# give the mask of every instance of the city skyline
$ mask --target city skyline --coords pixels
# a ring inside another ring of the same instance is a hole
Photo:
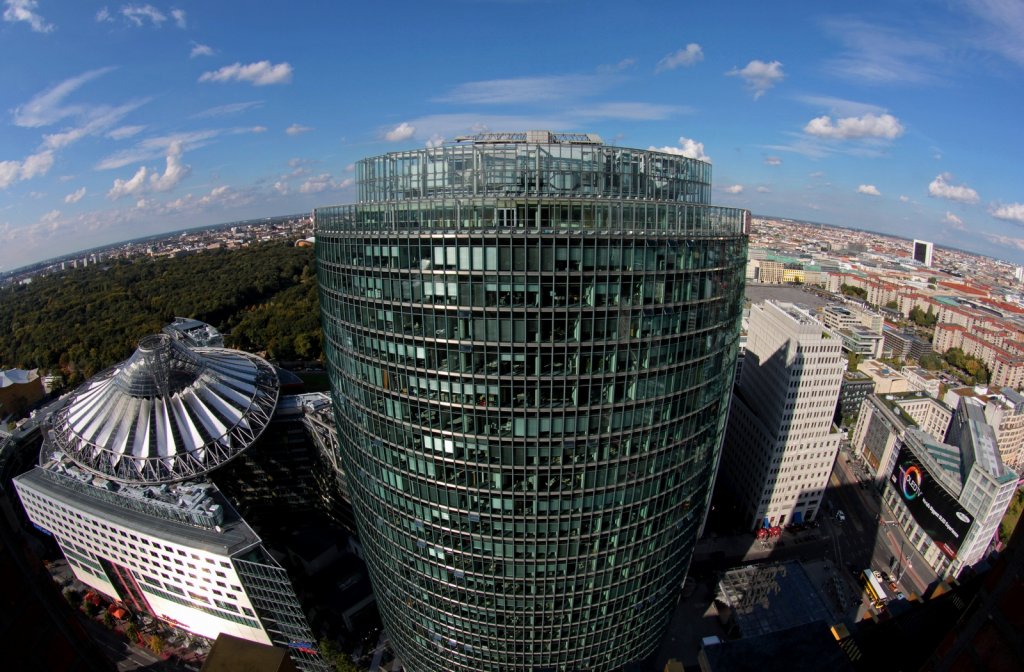
[[[987,0],[973,0],[951,8],[943,3],[867,3],[844,14],[742,4],[739,10],[703,6],[698,12],[668,3],[649,4],[645,13],[614,12],[610,2],[579,6],[563,2],[399,3],[387,14],[368,7],[266,6],[257,13],[236,2],[207,7],[162,2],[69,6],[43,0],[3,0],[0,25],[0,54],[17,66],[0,76],[0,269],[5,270],[82,249],[188,227],[311,209],[321,203],[354,201],[352,165],[361,156],[419,147],[478,131],[554,130],[598,132],[608,144],[661,149],[712,161],[716,202],[762,214],[864,229],[965,249],[1018,263],[1024,263],[1024,196],[1018,158],[1024,148],[1014,125],[1014,94],[1024,78],[1024,51],[1014,40],[1024,29],[1024,7]]]

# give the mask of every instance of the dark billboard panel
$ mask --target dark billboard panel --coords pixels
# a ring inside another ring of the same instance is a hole
[[[889,480],[918,524],[950,559],[955,558],[963,539],[969,530],[973,517],[961,507],[957,500],[949,495],[939,483],[932,480],[931,476],[911,451],[905,447],[901,447]]]

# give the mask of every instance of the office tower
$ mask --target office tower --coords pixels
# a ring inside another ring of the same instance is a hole
[[[805,309],[789,303],[767,301],[751,307],[746,353],[741,376],[735,388],[723,455],[723,475],[739,502],[744,517],[752,528],[810,521],[816,516],[842,434],[833,430],[832,420],[846,364],[840,339],[826,328]]]
[[[728,405],[739,331],[749,212],[710,206],[710,165],[676,155],[606,146],[594,135],[535,132],[481,134],[438,147],[389,154],[357,162],[358,204],[316,209],[316,246],[325,344],[344,462],[365,554],[385,625],[402,663],[411,671],[616,670],[653,652],[666,627],[706,512]]]
[[[913,240],[913,258],[928,268],[932,266],[933,254],[934,248],[933,243],[919,240]]]
[[[287,647],[300,669],[326,671],[326,664],[316,653],[313,637],[287,575],[207,475],[244,452],[269,425],[278,399],[278,380],[273,368],[255,355],[219,348],[189,349],[167,334],[144,337],[133,357],[93,377],[75,391],[54,418],[42,448],[39,466],[13,480],[31,523],[54,537],[78,579],[111,599],[210,639],[223,632],[258,642]]]

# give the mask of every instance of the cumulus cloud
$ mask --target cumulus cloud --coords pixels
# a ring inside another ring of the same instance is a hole
[[[951,225],[953,228],[962,230],[964,228],[964,224],[961,218],[951,212],[947,211],[943,221],[947,224]]]
[[[951,184],[950,181],[953,177],[950,173],[943,173],[939,175],[928,185],[929,195],[936,198],[941,198],[966,203],[973,204],[979,202],[979,196],[977,191],[965,185],[959,185]]]
[[[147,20],[154,25],[159,27],[167,18],[165,15],[152,5],[147,4],[142,6],[136,5],[126,5],[121,8],[121,14],[127,21],[140,28]]]
[[[184,30],[187,26],[186,18],[186,14],[184,10],[178,9],[172,9],[171,14],[174,20],[177,27]]]
[[[45,33],[51,32],[54,28],[53,24],[47,22],[42,16],[35,12],[38,4],[36,0],[5,0],[6,9],[3,14],[3,19],[7,22],[14,23],[23,22],[28,23],[32,31],[36,32]]]
[[[190,58],[195,58],[203,56],[213,56],[215,52],[214,52],[213,48],[207,45],[194,42],[190,54]]]
[[[214,71],[205,72],[199,78],[198,82],[228,82],[235,81],[251,83],[256,86],[260,86],[291,83],[293,71],[291,64],[285,62],[274,64],[267,60],[244,65],[237,62]]]
[[[899,201],[904,203],[909,202],[910,198],[904,195],[900,195],[899,197]]]
[[[285,130],[286,134],[293,136],[308,132],[314,129],[311,127],[302,125],[297,123],[294,123]]]
[[[862,184],[858,186],[857,191],[858,193],[873,196],[880,196],[881,194],[877,188],[873,185]]]
[[[653,151],[658,151],[687,157],[711,163],[711,158],[706,155],[703,143],[681,136],[679,139],[679,147],[673,147],[669,146],[658,148],[652,146],[647,149]]]
[[[782,164],[781,158],[777,157],[767,157],[764,161],[765,164],[771,166],[777,166]]]
[[[1024,204],[1015,202],[1001,205],[997,204],[993,204],[988,212],[994,217],[1002,220],[1015,222],[1020,224],[1024,224]]]
[[[738,194],[743,193],[744,189],[743,185],[737,184],[722,187],[722,191],[732,194]]]
[[[758,186],[755,190],[759,193],[770,193],[770,189],[768,187],[762,186]]]
[[[660,60],[656,67],[656,72],[675,69],[679,67],[688,67],[696,64],[704,59],[704,55],[701,46],[695,43],[690,43],[685,47],[673,53],[666,56]]]
[[[755,100],[759,98],[767,91],[783,80],[785,76],[782,63],[778,61],[768,63],[758,60],[752,60],[743,69],[735,68],[727,72],[727,76],[737,76],[743,79],[749,89],[753,90]]]
[[[61,214],[61,210],[54,209],[44,214],[40,217],[40,222],[44,223],[51,224],[55,222],[60,219]]]
[[[904,128],[898,119],[892,115],[886,114],[876,115],[871,112],[860,117],[851,117],[839,118],[834,123],[830,116],[825,115],[811,120],[804,126],[804,132],[817,137],[836,139],[851,139],[872,138],[895,139],[903,134]]]
[[[426,141],[425,146],[428,148],[433,148],[442,146],[445,140],[445,138],[439,134],[435,133]]]
[[[394,142],[406,140],[413,136],[415,132],[415,127],[406,122],[403,122],[385,134],[386,140]]]
[[[288,186],[286,182],[280,181],[276,181],[273,186],[273,189],[278,193],[282,195],[287,195],[290,191]]]
[[[23,161],[21,169],[22,179],[29,179],[46,174],[52,166],[54,162],[54,153],[48,149],[29,156]]]
[[[95,17],[96,22],[110,22],[114,20],[109,11],[108,7],[105,6],[96,12]]]
[[[145,189],[148,170],[145,166],[141,166],[138,170],[132,177],[126,180],[119,179],[115,179],[112,187],[108,192],[107,196],[112,200],[117,200],[123,197],[137,194]]]
[[[165,171],[162,175],[154,174],[150,176],[150,180],[151,186],[154,191],[161,192],[170,190],[191,173],[191,166],[181,164],[182,147],[180,142],[173,142],[168,148]]]
[[[69,204],[78,202],[84,197],[86,193],[86,187],[82,187],[77,190],[71,193],[67,194],[64,198],[64,202]]]

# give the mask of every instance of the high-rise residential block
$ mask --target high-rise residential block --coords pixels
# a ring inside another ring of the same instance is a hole
[[[934,247],[933,243],[919,240],[913,240],[913,256],[914,260],[927,267],[932,267]]]
[[[653,653],[665,629],[706,514],[727,412],[739,334],[749,212],[710,205],[710,165],[684,156],[607,146],[591,134],[486,133],[449,144],[365,159],[357,163],[358,204],[316,209],[316,245],[324,336],[343,457],[361,539],[385,627],[407,671],[616,670]]]
[[[840,339],[805,309],[792,304],[768,301],[751,307],[745,358],[733,399],[723,457],[724,476],[751,528],[809,521],[817,514],[842,434],[834,429],[832,421],[846,364]]]

